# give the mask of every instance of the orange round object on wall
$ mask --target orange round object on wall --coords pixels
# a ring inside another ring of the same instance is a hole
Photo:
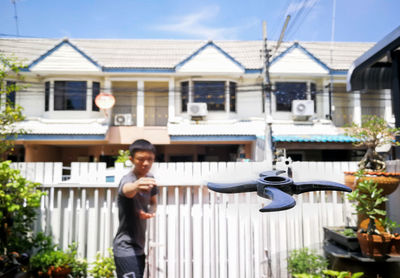
[[[115,102],[115,98],[112,94],[106,93],[101,93],[96,96],[95,101],[96,106],[97,106],[101,109],[108,109],[114,106]]]

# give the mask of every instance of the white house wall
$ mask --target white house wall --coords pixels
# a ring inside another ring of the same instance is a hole
[[[263,117],[262,98],[262,91],[260,86],[253,84],[260,83],[255,80],[247,80],[242,83],[238,84],[238,87],[236,96],[237,100],[236,105],[237,113],[237,117],[241,119],[245,119],[251,117]]]
[[[295,47],[294,49],[285,54],[284,56],[272,63],[270,69],[270,73],[289,74],[297,74],[318,75],[324,75],[329,73],[327,69],[326,69],[305,53],[301,50]]]
[[[100,72],[100,69],[75,49],[68,44],[64,44],[57,49],[53,52],[31,67],[31,72],[39,72],[43,71],[47,72],[51,71],[52,72]]]
[[[237,73],[239,74],[245,72],[240,66],[235,63],[220,51],[212,46],[208,46],[177,69],[177,72],[182,73]]]

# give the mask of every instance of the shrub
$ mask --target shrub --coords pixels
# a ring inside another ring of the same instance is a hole
[[[316,252],[307,248],[301,248],[303,249],[294,250],[290,252],[288,260],[288,270],[292,275],[297,274],[307,274],[319,276],[322,276],[322,271],[327,268],[328,264],[327,260],[321,256],[316,254]]]
[[[92,268],[89,272],[95,278],[109,278],[114,277],[115,265],[113,257],[113,252],[111,248],[108,249],[109,255],[109,257],[102,256],[101,253],[97,253],[96,257],[96,261],[93,263],[93,267]]]

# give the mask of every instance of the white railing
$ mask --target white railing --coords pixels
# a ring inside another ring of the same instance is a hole
[[[260,213],[258,209],[270,201],[258,197],[255,193],[231,194],[221,194],[209,191],[205,185],[207,181],[235,181],[256,178],[259,172],[268,170],[262,162],[214,163],[163,163],[155,164],[153,169],[160,188],[159,203],[156,217],[148,222],[148,241],[147,245],[149,277],[272,277],[287,277],[286,262],[288,251],[303,247],[319,249],[323,240],[323,226],[341,225],[354,223],[351,207],[342,193],[332,192],[312,192],[296,196],[297,204],[295,208],[286,211],[269,213]],[[74,241],[78,243],[78,255],[93,260],[97,251],[107,254],[107,248],[111,247],[118,223],[116,196],[117,181],[129,170],[120,164],[114,169],[106,169],[105,163],[72,163],[70,179],[62,182],[62,163],[15,163],[14,167],[19,168],[26,177],[43,184],[43,188],[48,194],[42,200],[39,217],[36,228],[52,234],[56,242],[63,248]],[[344,178],[343,172],[356,169],[356,162],[296,162],[291,165],[294,181],[319,180],[328,180],[342,183]]]

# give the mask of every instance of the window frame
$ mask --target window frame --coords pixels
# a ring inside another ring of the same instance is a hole
[[[179,81],[180,89],[180,94],[181,112],[183,113],[187,112],[187,105],[189,102],[193,103],[202,101],[195,101],[195,83],[203,82],[205,83],[220,82],[224,84],[223,94],[222,95],[223,100],[223,104],[221,108],[217,109],[213,109],[207,101],[204,102],[207,103],[207,111],[215,113],[226,112],[227,110],[226,104],[227,104],[226,96],[227,89],[229,94],[229,112],[236,113],[237,107],[237,94],[239,81],[231,79],[222,79],[207,78],[203,79],[185,79]],[[235,84],[235,93],[234,98],[231,93],[232,89],[232,84]],[[228,89],[225,87],[228,82]],[[190,85],[192,86],[192,90],[190,90]]]
[[[54,88],[54,101],[53,111],[87,111],[87,93],[88,81],[76,80],[54,80],[53,84]],[[82,88],[69,87],[67,83],[82,83]],[[80,100],[81,104],[75,108],[73,105],[73,101],[71,101],[75,99]],[[58,97],[61,98],[61,106],[57,103]],[[57,88],[57,84],[65,87]],[[72,98],[70,94],[77,94],[77,96],[72,95]],[[71,91],[66,91],[66,89],[71,89]],[[65,85],[61,85],[62,82]],[[67,102],[70,101],[70,103]]]

